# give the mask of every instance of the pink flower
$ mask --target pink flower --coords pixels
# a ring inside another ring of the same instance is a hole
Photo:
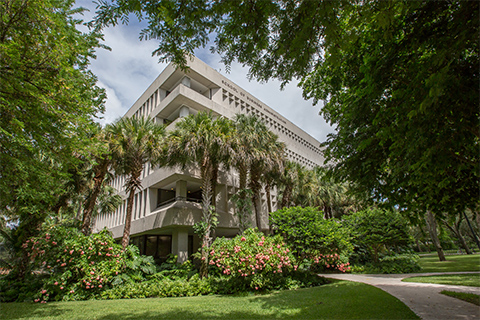
[[[58,282],[56,281],[55,280],[54,285],[58,285]]]
[[[94,271],[91,271],[90,274],[93,275],[95,274]]]
[[[66,263],[62,263],[61,266],[62,267],[66,266]]]
[[[73,254],[74,250],[70,250],[70,252],[68,253]]]
[[[46,290],[42,290],[41,293],[44,294],[48,291]]]
[[[81,251],[81,255],[85,254],[84,253],[84,251]]]
[[[102,287],[101,283],[100,285],[98,285],[99,288],[103,288]]]
[[[70,292],[70,293],[74,293],[74,292],[73,288]]]
[[[55,245],[58,243],[54,241],[53,242],[52,240],[52,244]]]
[[[241,241],[246,241],[246,238],[242,236]]]
[[[42,301],[40,302],[42,303],[46,303],[46,301],[44,300]]]
[[[40,301],[40,299],[35,299],[34,302],[36,303]]]
[[[64,288],[65,287],[61,286],[60,289],[63,290]]]
[[[100,251],[98,254],[100,257],[102,255]]]

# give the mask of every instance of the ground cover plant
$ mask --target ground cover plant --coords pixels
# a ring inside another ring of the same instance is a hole
[[[450,274],[446,275],[426,276],[412,277],[401,280],[406,282],[429,283],[439,284],[454,285],[458,285],[467,286],[480,287],[480,274]]]
[[[480,255],[477,254],[473,255],[447,255],[447,261],[439,261],[437,256],[422,256],[419,261],[419,264],[421,268],[421,272],[457,272],[480,271]]]
[[[444,290],[440,293],[449,296],[468,302],[472,303],[476,305],[480,306],[480,295],[470,293],[458,292]]]
[[[17,319],[21,318],[36,319],[122,319],[173,319],[177,320],[188,319],[340,319],[419,319],[412,311],[397,299],[377,288],[363,284],[343,281],[338,281],[324,286],[288,291],[278,291],[267,294],[252,294],[237,296],[206,296],[160,299],[141,299],[97,301],[99,300],[40,304],[26,303],[2,304],[2,319]]]

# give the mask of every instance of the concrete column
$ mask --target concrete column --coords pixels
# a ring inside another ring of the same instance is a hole
[[[190,114],[190,111],[188,106],[183,105],[180,109],[179,113],[179,117],[181,118],[186,117]]]
[[[191,79],[188,77],[184,77],[181,82],[181,83],[187,87],[190,87],[191,85]]]
[[[176,181],[176,197],[181,197],[186,198],[187,196],[187,182],[183,180],[180,180]]]
[[[172,253],[176,255],[177,255],[177,261],[178,263],[182,263],[188,260],[188,229],[186,228],[178,228],[180,229],[175,229],[172,233]]]

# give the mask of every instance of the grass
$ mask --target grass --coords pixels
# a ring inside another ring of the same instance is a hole
[[[430,273],[431,272],[459,272],[463,271],[467,272],[472,271],[480,271],[480,255],[476,254],[472,255],[452,255],[446,256],[447,261],[439,261],[438,256],[425,256],[420,258],[419,263],[422,269],[421,273],[422,272]]]
[[[469,293],[457,292],[449,291],[443,290],[445,291],[441,291],[441,295],[442,294],[449,296],[468,302],[472,303],[476,305],[480,306],[480,295]]]
[[[428,283],[440,284],[451,285],[459,285],[476,287],[480,287],[480,274],[452,274],[448,275],[426,276],[412,277],[401,280],[405,282]]]
[[[420,319],[414,313],[399,300],[377,288],[365,284],[346,281],[335,281],[329,284],[318,287],[291,291],[282,291],[261,295],[235,296],[208,296],[177,298],[167,298],[120,300],[105,300],[70,302],[57,302],[44,304],[24,303],[16,303],[0,304],[0,311],[3,319],[128,319],[173,319],[177,320],[188,319],[328,319]]]

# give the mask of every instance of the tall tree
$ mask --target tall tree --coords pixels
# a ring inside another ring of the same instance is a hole
[[[257,132],[259,139],[256,147],[259,151],[252,160],[249,168],[250,176],[249,187],[252,192],[252,200],[256,221],[256,225],[260,231],[262,230],[261,201],[260,193],[262,189],[262,185],[266,179],[266,173],[274,171],[281,171],[283,167],[285,150],[285,144],[279,141],[277,136],[269,130],[263,122],[259,122]]]
[[[93,183],[83,205],[82,232],[86,235],[90,234],[91,220],[98,197],[104,188],[104,183],[110,167],[112,163],[112,156],[111,152],[113,147],[112,143],[113,141],[110,136],[111,131],[108,126],[102,130],[99,126],[95,136],[96,140],[96,147],[92,159],[95,162],[89,171],[92,175],[91,180]]]
[[[81,160],[81,155],[87,155],[89,142],[86,134],[90,129],[96,114],[103,111],[104,92],[96,84],[96,77],[87,69],[90,58],[94,58],[94,49],[100,46],[101,35],[95,32],[83,33],[76,28],[82,22],[74,18],[74,14],[81,13],[81,9],[72,9],[74,0],[5,0],[0,3],[0,214],[18,218],[19,224],[14,235],[18,249],[28,237],[36,234],[38,228],[48,215],[57,211],[60,198],[70,191],[64,186],[69,184]],[[26,252],[15,270],[21,279],[25,275],[28,261]]]
[[[141,174],[146,163],[151,162],[152,164],[157,162],[161,154],[161,144],[163,143],[165,134],[165,127],[155,124],[152,119],[143,117],[139,118],[122,118],[110,126],[108,129],[112,142],[112,147],[113,167],[116,174],[122,175],[126,175],[125,188],[127,195],[127,207],[126,211],[124,231],[121,244],[124,250],[128,246],[129,242],[134,198],[136,190],[141,190]]]
[[[144,38],[159,39],[159,46],[155,53],[163,60],[172,60],[179,64],[185,63],[185,54],[192,54],[196,48],[209,42],[209,33],[215,38],[213,50],[222,54],[223,60],[228,65],[235,60],[250,68],[250,75],[260,80],[277,78],[285,83],[294,78],[301,79],[305,97],[325,102],[320,113],[338,129],[327,141],[327,158],[333,161],[338,176],[353,182],[360,193],[369,193],[378,201],[391,203],[413,212],[431,212],[439,216],[444,212],[459,213],[477,206],[480,183],[478,108],[480,80],[479,66],[479,1],[411,1],[407,0],[327,1],[266,0],[262,1],[220,1],[196,0],[187,4],[182,1],[159,1],[154,4],[146,0],[120,0],[112,3],[100,2],[97,21],[100,25],[115,23],[132,12],[149,20],[148,26],[142,31]]]
[[[169,133],[168,139],[163,154],[164,157],[161,163],[168,166],[179,166],[184,169],[190,165],[194,165],[200,169],[200,174],[202,182],[202,220],[197,226],[197,230],[201,239],[201,266],[200,273],[202,277],[208,276],[208,255],[207,250],[211,243],[211,236],[216,224],[215,208],[211,206],[213,193],[212,186],[212,178],[217,177],[220,166],[227,163],[227,157],[233,153],[231,141],[233,140],[234,128],[231,121],[223,117],[214,119],[211,113],[199,112],[197,114],[193,114],[186,117],[177,123],[175,129]]]

